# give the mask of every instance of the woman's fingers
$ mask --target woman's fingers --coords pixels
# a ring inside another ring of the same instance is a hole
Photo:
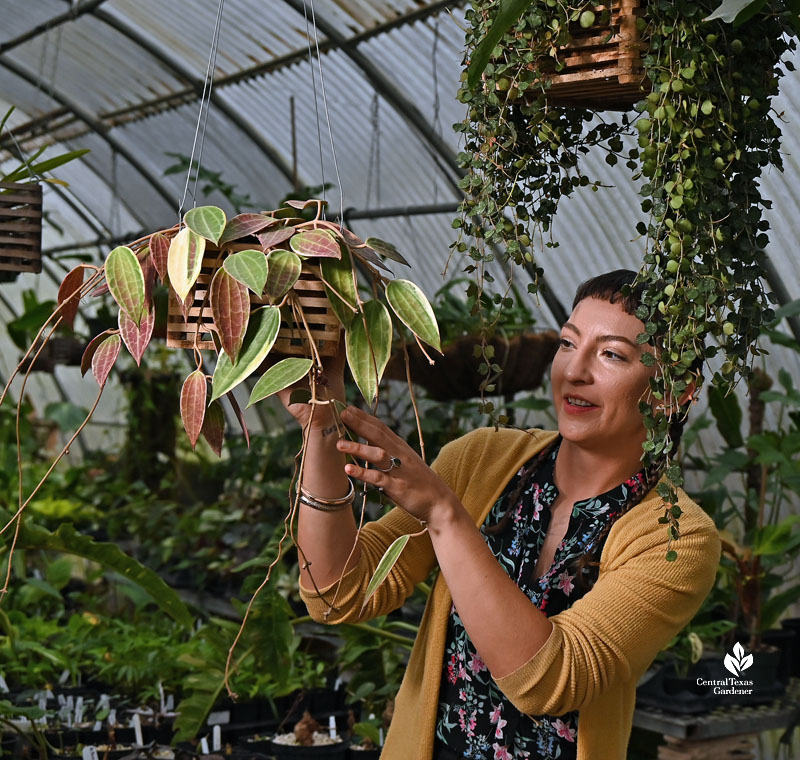
[[[379,469],[387,469],[390,465],[390,456],[383,448],[342,439],[337,442],[337,448],[341,451],[354,457],[372,463]]]

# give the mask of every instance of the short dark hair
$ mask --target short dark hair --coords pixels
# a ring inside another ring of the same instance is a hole
[[[637,309],[641,304],[641,298],[644,287],[643,283],[632,286],[637,275],[634,271],[626,269],[618,269],[589,279],[582,283],[577,289],[572,305],[573,311],[579,302],[587,298],[595,298],[613,303],[619,303],[627,314],[634,316]],[[623,286],[628,286],[625,290],[623,293]]]

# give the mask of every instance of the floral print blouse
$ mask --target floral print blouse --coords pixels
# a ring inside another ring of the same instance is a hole
[[[538,455],[523,466],[511,480],[488,515],[481,530],[489,547],[503,568],[537,607],[549,617],[567,609],[584,593],[576,583],[576,562],[595,542],[605,525],[619,517],[631,494],[640,495],[645,483],[644,473],[640,472],[606,493],[596,497],[575,502],[564,539],[557,547],[552,565],[540,579],[532,577],[550,522],[550,508],[558,496],[553,476],[555,460],[562,440],[559,436],[551,453],[536,467]],[[530,716],[520,713],[498,688],[470,640],[454,606],[449,619],[439,700],[436,734],[439,746],[443,745],[460,756],[477,760],[543,760],[576,758],[578,710],[559,716]],[[485,531],[499,523],[509,508],[512,512],[505,528],[498,533]],[[597,576],[597,566],[584,569],[590,588]],[[515,504],[507,504],[522,481],[526,483]]]

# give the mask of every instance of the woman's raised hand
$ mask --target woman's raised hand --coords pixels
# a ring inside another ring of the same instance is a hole
[[[354,464],[347,464],[345,470],[347,474],[383,490],[392,502],[422,522],[428,524],[440,517],[446,517],[448,508],[457,508],[461,505],[456,495],[450,488],[422,459],[407,442],[392,431],[376,417],[353,406],[348,406],[342,413],[342,420],[347,427],[368,442],[364,443],[342,439],[337,442],[337,448],[360,462],[369,463],[369,468]]]
[[[344,367],[346,354],[343,333],[336,354],[330,357],[322,357],[323,370],[316,376],[316,396],[318,400],[326,400],[335,399],[344,402],[345,398],[344,383]],[[308,376],[277,393],[284,406],[289,412],[304,428],[307,423],[312,412],[312,405],[307,403],[290,403],[291,394],[296,390],[310,390],[311,378]],[[313,429],[324,429],[333,424],[333,413],[329,404],[317,404],[314,413],[312,424]]]

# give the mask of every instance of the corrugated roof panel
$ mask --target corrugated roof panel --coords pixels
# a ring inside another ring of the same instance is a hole
[[[24,10],[19,0],[1,0],[0,5],[0,13],[2,13],[3,23],[0,27],[0,46],[32,30],[50,19],[67,11],[69,7],[61,0],[38,0],[24,3]]]
[[[63,32],[59,39],[37,37],[14,49],[11,54],[17,63],[33,74],[42,73],[45,89],[52,88],[77,102],[84,108],[96,113],[112,111],[184,88],[185,84],[137,44],[100,20],[87,14],[59,27]],[[43,69],[41,63],[45,56],[53,58],[54,65]]]

